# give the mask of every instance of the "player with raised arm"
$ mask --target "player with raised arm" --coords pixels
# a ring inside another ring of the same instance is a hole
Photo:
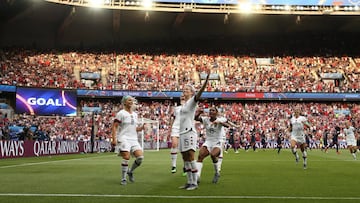
[[[208,71],[205,81],[200,89],[197,93],[194,87],[190,85],[186,85],[183,90],[184,100],[185,101],[180,110],[180,129],[179,138],[180,142],[179,144],[179,148],[181,152],[187,174],[187,181],[185,185],[180,187],[180,188],[188,190],[193,190],[198,187],[197,182],[197,171],[195,157],[195,152],[197,148],[197,134],[195,126],[195,112],[199,101],[201,96],[204,91],[209,79],[210,73]]]

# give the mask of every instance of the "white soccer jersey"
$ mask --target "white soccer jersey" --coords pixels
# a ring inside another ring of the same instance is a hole
[[[300,116],[296,118],[294,117],[292,117],[290,121],[292,125],[292,129],[291,136],[300,137],[304,136],[305,135],[304,130],[304,123],[307,122],[307,118],[303,116]]]
[[[181,106],[178,106],[174,108],[174,120],[172,126],[171,132],[171,136],[179,136],[180,128],[180,114]]]
[[[195,97],[193,96],[181,106],[180,113],[180,134],[183,133],[190,131],[196,132],[195,125],[195,121],[194,119],[195,115],[195,111],[197,107],[197,102],[195,101]]]
[[[226,132],[224,126],[221,130],[222,138],[222,142],[225,143],[226,141]]]
[[[203,125],[206,130],[206,140],[209,141],[214,142],[223,141],[224,133],[223,125],[219,123],[215,124],[214,124],[211,122],[209,117],[201,117]],[[226,118],[223,117],[215,119],[218,120],[220,122],[226,122]]]
[[[138,117],[136,113],[134,112],[131,113],[131,115],[128,111],[122,110],[121,110],[116,114],[115,121],[116,119],[119,123],[120,130],[118,127],[117,135],[117,139],[120,143],[123,140],[138,140],[137,132],[136,130],[138,123]]]
[[[344,134],[346,137],[346,141],[348,146],[349,145],[356,146],[355,132],[355,128],[352,126],[347,127],[349,128],[344,128]]]
[[[196,106],[197,108],[197,102],[195,102],[195,97],[192,97],[181,106],[180,113],[180,131],[179,133],[180,137],[180,141],[179,148],[181,152],[185,152],[191,150],[192,150],[196,151],[197,147],[197,134],[195,126],[195,119],[194,121]]]

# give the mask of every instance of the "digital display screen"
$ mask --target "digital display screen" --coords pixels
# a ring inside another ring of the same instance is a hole
[[[77,110],[77,95],[76,90],[47,89],[41,88],[26,88],[18,87],[16,93],[16,113],[21,114],[39,115],[46,116],[52,115],[69,116],[76,116]]]

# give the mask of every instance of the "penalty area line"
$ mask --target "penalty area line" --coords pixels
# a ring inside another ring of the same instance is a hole
[[[1,196],[16,197],[90,197],[113,198],[154,198],[177,199],[292,199],[315,200],[360,200],[360,197],[313,197],[307,196],[309,197],[303,196],[181,196],[159,195],[132,195],[110,194],[35,194],[37,193],[32,194],[28,193],[29,194],[23,193],[0,193],[0,198]]]

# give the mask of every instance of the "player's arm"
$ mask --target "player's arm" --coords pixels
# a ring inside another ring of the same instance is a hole
[[[307,119],[305,122],[303,122],[304,125],[310,129],[312,125],[311,124]]]
[[[227,127],[231,127],[240,128],[240,125],[238,125],[228,120],[224,123],[222,124]]]
[[[118,120],[114,120],[113,124],[112,125],[112,142],[110,142],[114,145],[118,144],[117,143],[116,135],[118,127],[120,122]]]
[[[136,127],[136,131],[138,132],[144,130],[145,128],[145,123],[144,123],[141,125]]]
[[[292,132],[292,125],[291,122],[288,128],[288,131],[291,132]]]
[[[194,120],[197,121],[202,122],[201,114],[204,112],[203,109],[199,109],[195,112],[195,116]]]
[[[195,101],[199,101],[200,98],[202,94],[205,89],[205,88],[207,85],[210,75],[210,70],[208,70],[206,79],[205,80],[205,81],[200,89],[195,96]]]

